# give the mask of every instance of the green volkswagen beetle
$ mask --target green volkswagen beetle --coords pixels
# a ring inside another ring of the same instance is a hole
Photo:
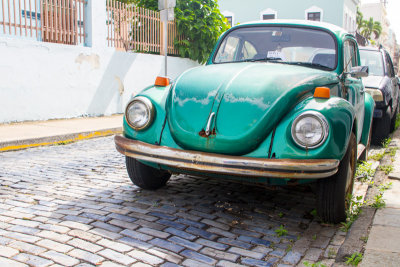
[[[357,157],[366,157],[374,105],[371,95],[365,93],[361,78],[368,75],[368,68],[360,65],[358,46],[354,37],[335,25],[316,22],[275,20],[249,23],[233,27],[222,35],[210,56],[206,65],[188,70],[172,81],[164,77],[157,77],[155,84],[143,90],[128,103],[125,114],[123,136],[115,136],[116,149],[126,156],[126,165],[129,176],[134,184],[144,189],[155,190],[165,185],[173,172],[268,185],[289,185],[317,182],[317,211],[323,221],[335,223],[345,220],[348,196],[352,194]]]

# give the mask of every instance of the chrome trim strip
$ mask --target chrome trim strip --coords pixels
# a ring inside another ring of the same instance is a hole
[[[162,146],[158,146],[126,138],[117,134],[115,138],[116,147],[119,152],[129,157],[185,170],[249,177],[289,178],[296,179],[314,179],[330,177],[338,171],[339,160],[331,159],[309,159],[305,160],[287,159],[270,159],[254,158],[238,156],[232,156],[194,151],[182,150]]]

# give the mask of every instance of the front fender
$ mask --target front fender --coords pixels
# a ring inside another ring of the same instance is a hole
[[[355,112],[353,106],[347,101],[338,97],[332,97],[329,99],[319,99],[310,97],[297,105],[281,122],[276,129],[275,135],[271,149],[271,155],[277,158],[312,159],[320,158],[341,160],[346,152],[355,117]],[[323,145],[317,148],[309,150],[304,149],[298,146],[293,140],[291,132],[291,127],[295,118],[302,113],[310,110],[319,112],[325,116],[329,125],[329,134],[327,139]]]
[[[367,93],[366,92],[364,96],[365,102],[365,114],[364,119],[363,130],[361,139],[361,143],[365,145],[366,147],[368,144],[368,140],[370,131],[372,126],[373,114],[375,106],[375,103],[371,95]]]

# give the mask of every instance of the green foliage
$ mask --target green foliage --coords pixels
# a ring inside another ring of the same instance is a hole
[[[371,39],[371,35],[373,34],[375,35],[375,39],[379,38],[380,35],[382,31],[382,27],[379,21],[374,21],[372,17],[370,17],[369,20],[363,20],[361,26],[361,34],[369,40]]]
[[[175,40],[174,43],[178,50],[181,57],[186,57],[199,62],[200,63],[205,63],[218,39],[221,34],[228,29],[227,21],[222,14],[221,14],[216,0],[193,0],[189,1],[185,0],[176,0],[175,15],[177,26],[178,35],[184,36],[184,40]],[[154,10],[158,10],[158,0],[133,0],[139,6]]]
[[[382,143],[383,148],[388,148],[389,145],[391,141],[391,138],[387,138],[383,140]]]
[[[386,176],[387,175],[393,170],[393,165],[383,165],[379,166],[379,169],[385,172]]]
[[[363,257],[364,256],[360,253],[353,253],[350,257],[346,257],[346,259],[347,259],[345,263],[348,265],[354,266],[358,266],[358,265],[361,261]]]
[[[362,205],[363,207],[364,202],[360,201],[362,200],[362,196],[359,196],[355,197],[351,195],[352,196],[348,196],[348,203],[349,207],[347,211],[346,210],[347,216],[346,221],[341,223],[342,225],[341,230],[345,232],[347,232],[350,228],[352,224],[358,217],[362,210]]]
[[[386,205],[386,204],[383,198],[383,194],[381,193],[376,195],[375,194],[373,201],[373,203],[371,203],[371,206],[378,209],[381,208],[385,207]]]
[[[380,161],[383,157],[385,153],[386,152],[380,152],[382,153],[377,153],[373,155],[368,157],[368,159],[371,159],[376,161]]]
[[[397,129],[400,125],[400,114],[398,114],[396,118],[395,125],[395,129]]]
[[[275,232],[278,237],[285,236],[286,236],[288,232],[284,227],[285,226],[281,225],[280,226],[279,228],[275,230]]]
[[[372,163],[368,163],[368,162],[363,161],[359,164],[358,164],[355,175],[361,182],[366,182],[372,180],[373,177],[375,173],[375,169],[372,169]]]

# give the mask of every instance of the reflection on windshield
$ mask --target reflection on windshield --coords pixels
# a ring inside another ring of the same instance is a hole
[[[360,50],[360,53],[361,65],[370,67],[369,68],[369,75],[382,76],[384,76],[384,69],[383,60],[381,52],[377,51],[365,50]]]
[[[328,69],[336,69],[336,47],[334,39],[329,33],[319,30],[304,28],[259,26],[257,27],[240,28],[229,33],[224,39],[218,50],[214,59],[214,63],[242,62],[247,61],[276,61],[291,64],[301,64]]]

